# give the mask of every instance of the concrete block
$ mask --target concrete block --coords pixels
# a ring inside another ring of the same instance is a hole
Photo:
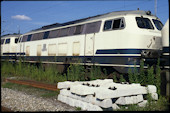
[[[91,104],[92,103],[83,102],[85,101],[78,100],[68,97],[67,96],[67,100],[69,101],[65,102],[71,106],[75,107],[79,107],[83,110],[92,111],[102,111],[102,110],[99,106]]]
[[[113,83],[113,79],[108,79],[100,80],[102,79],[98,79],[96,80],[83,82],[82,84],[86,85],[88,82],[89,86],[93,87],[92,86],[96,87],[97,85],[101,87],[106,84],[111,83]]]
[[[120,109],[120,108],[117,104],[113,103],[115,104],[112,104],[112,109],[115,110]]]
[[[65,89],[62,89],[63,91],[62,90],[60,94],[63,95],[70,97],[74,99],[75,99],[86,102],[96,105],[100,106],[104,108],[108,108],[112,106],[112,100],[111,99],[107,99],[101,100],[95,99],[97,98],[92,95],[83,96],[79,95],[73,94],[69,91]],[[64,93],[65,91],[65,95]]]
[[[76,82],[66,81],[64,82],[58,82],[57,87],[59,89],[65,89],[69,88],[73,85],[77,85],[82,83],[81,82],[77,82],[76,80]]]
[[[157,89],[155,85],[148,85],[146,88],[147,91],[148,89],[149,93],[156,93],[157,91]]]
[[[67,101],[67,97],[60,94],[58,96],[58,100],[64,103],[68,102]]]
[[[81,85],[75,85],[70,87],[71,92],[79,95],[88,95],[92,94],[93,95],[95,93],[96,87],[92,87]]]
[[[142,95],[138,95],[136,96],[123,97],[119,97],[116,101],[115,103],[121,105],[127,105],[132,104],[136,104],[142,101],[143,101],[143,96]]]
[[[60,92],[61,95],[68,96],[70,97],[72,95],[70,90],[65,89],[61,89]]]
[[[136,104],[142,101],[143,101],[143,95],[138,95],[136,96],[131,96],[132,100],[133,100],[133,104]]]
[[[62,95],[59,94],[57,98],[57,100],[61,101],[62,99]]]
[[[80,100],[76,100],[75,98],[74,105],[76,107],[80,107],[81,100],[80,102]]]
[[[88,111],[103,111],[102,108],[96,105],[94,105],[90,103],[88,103],[87,110]]]
[[[151,93],[151,96],[153,100],[158,100],[158,94],[156,93]]]
[[[143,100],[143,95],[137,95],[137,103],[143,101],[144,99]]]
[[[74,105],[76,100],[72,98],[68,97],[67,98],[67,102],[66,103],[71,106],[75,107],[75,105]]]
[[[121,105],[133,104],[133,101],[131,97],[119,97],[115,103]]]
[[[102,100],[95,99],[94,104],[99,106],[103,108],[107,108],[112,107],[112,99],[105,99],[101,101]]]
[[[139,103],[138,104],[139,107],[145,107],[148,102],[149,101],[145,100]]]
[[[95,102],[96,98],[94,97],[92,96],[94,95],[88,95],[83,98],[82,99],[81,97],[82,101],[88,102],[94,104],[95,104]]]
[[[126,104],[125,99],[125,97],[119,97],[116,101],[115,103],[117,104],[124,105]]]
[[[137,95],[143,94],[147,94],[147,91],[145,87],[141,86],[140,87],[132,88],[125,89],[119,90],[112,90],[104,88],[97,88],[99,89],[95,91],[96,97],[96,98],[103,99],[112,98],[116,98],[124,96]]]

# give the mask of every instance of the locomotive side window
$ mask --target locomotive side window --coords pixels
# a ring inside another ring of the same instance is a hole
[[[76,29],[74,34],[76,35],[77,34],[81,34],[83,29],[83,25],[79,25],[75,27],[77,28]]]
[[[4,43],[5,39],[1,39],[1,45]]]
[[[17,43],[19,38],[15,38],[15,43]]]
[[[25,35],[24,37],[23,35],[22,42],[26,42],[27,40],[28,35]]]
[[[152,20],[154,23],[157,29],[160,30],[162,29],[163,25],[161,22],[161,21],[153,19]]]
[[[72,28],[71,26],[68,32],[68,34],[69,36],[74,35],[75,29],[76,27],[74,25]]]
[[[69,28],[64,28],[60,30],[59,37],[66,36],[68,35],[68,32]]]
[[[5,44],[9,44],[10,43],[10,39],[6,39]]]
[[[94,33],[99,32],[101,23],[101,21],[97,21],[99,22],[95,22],[86,24],[85,33],[85,34],[90,33]]]
[[[28,35],[27,41],[31,41],[32,34],[30,35]]]
[[[38,33],[34,34],[33,33],[32,40],[32,41],[37,40],[38,40]]]
[[[106,21],[104,25],[104,32],[106,30],[110,30],[112,27],[112,20],[108,20],[110,21]]]
[[[118,20],[114,20],[112,29],[119,29],[120,24],[121,20],[122,19],[116,19]]]
[[[38,40],[39,40],[43,39],[44,33],[45,32],[40,32],[42,33],[38,33]]]
[[[125,27],[123,18],[119,18],[117,19],[105,21],[104,27],[104,31],[111,30],[111,29],[114,30],[120,29]]]
[[[49,35],[49,31],[46,31],[44,34],[43,39],[47,39]]]
[[[139,28],[150,29],[154,29],[154,28],[150,20],[147,18],[140,17],[136,17],[136,21]]]
[[[124,21],[125,20],[121,19],[120,28],[124,28],[125,24],[124,26]]]
[[[50,31],[49,36],[49,38],[56,38],[58,35],[59,34],[59,30],[52,30],[54,31]]]

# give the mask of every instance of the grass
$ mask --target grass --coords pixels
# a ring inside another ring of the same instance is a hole
[[[169,104],[166,98],[164,97],[160,97],[157,101],[153,101],[145,105],[147,106],[143,107],[138,107],[140,106],[133,104],[135,105],[131,105],[121,106],[120,109],[116,110],[119,111],[168,111],[168,106]]]
[[[1,85],[2,89],[3,88],[15,89],[15,90],[24,92],[31,95],[33,94],[38,97],[47,98],[57,98],[57,97],[59,93],[59,91],[52,91],[38,88],[32,87],[30,86],[17,84],[8,82]]]
[[[102,68],[96,66],[92,66],[87,76],[87,74],[85,69],[84,66],[78,65],[79,64],[73,65],[71,64],[67,70],[67,74],[62,74],[57,71],[55,65],[51,65],[47,68],[44,69],[42,65],[41,64],[38,68],[36,65],[26,64],[28,63],[22,63],[20,62],[16,64],[14,64],[11,62],[5,62],[1,63],[1,80],[6,77],[11,77],[11,76],[29,79],[31,80],[35,80],[47,83],[56,84],[58,83],[56,82],[61,82],[69,80],[70,81],[83,81],[87,80],[88,77],[90,79],[88,80],[103,79],[107,78],[107,73],[106,69],[100,69]],[[133,69],[129,68],[128,73],[129,78],[128,81],[130,83],[139,83],[142,85],[146,85],[144,86],[151,84],[156,86],[159,99],[156,103],[149,102],[149,103],[146,107],[142,108],[137,106],[138,105],[131,105],[126,108],[127,106],[122,107],[120,110],[127,111],[158,111],[167,110],[168,102],[166,98],[162,97],[160,93],[161,89],[160,88],[161,82],[161,78],[160,76],[161,70],[159,66],[160,62],[158,58],[158,62],[155,71],[153,66],[149,67],[146,71],[144,68],[144,63],[141,59],[139,72],[137,72],[137,68],[134,68],[133,72],[132,70]],[[31,88],[28,86],[18,85],[10,83],[5,83],[7,84],[3,84],[3,87],[12,88],[19,88],[16,90],[21,90],[25,88]],[[56,94],[57,96],[59,92],[47,92],[46,90],[46,93],[42,93],[39,95],[45,98],[51,97],[55,97]],[[113,76],[113,81],[116,82],[127,82],[121,74],[119,79],[115,76]],[[31,89],[33,90],[37,90],[37,88],[35,89]],[[43,90],[39,90],[40,92]],[[28,93],[30,92],[32,91],[28,91]],[[112,74],[115,75],[115,73]]]

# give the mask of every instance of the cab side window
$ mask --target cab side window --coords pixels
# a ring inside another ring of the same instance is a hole
[[[19,38],[15,38],[15,43],[17,43]]]
[[[104,31],[109,30],[112,28],[112,20],[108,20],[110,21],[105,21],[104,27]]]
[[[5,44],[9,44],[10,43],[10,39],[6,39]]]
[[[105,21],[104,28],[103,30],[105,31],[110,30],[114,30],[121,29],[125,27],[125,24],[123,23],[125,23],[123,18],[117,18],[119,19],[109,20]]]
[[[4,44],[5,39],[1,39],[1,45]]]
[[[146,29],[154,29],[154,28],[151,22],[148,18],[138,17],[136,17],[136,21],[139,28]]]

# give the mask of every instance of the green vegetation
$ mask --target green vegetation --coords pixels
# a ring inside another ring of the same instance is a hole
[[[6,77],[16,77],[20,79],[27,79],[39,81],[47,83],[56,84],[58,83],[56,82],[68,81],[66,80],[73,81],[83,81],[88,80],[103,79],[107,78],[107,73],[106,69],[101,69],[101,67],[97,66],[91,66],[91,67],[87,73],[87,71],[84,66],[76,64],[70,64],[68,68],[67,69],[67,73],[62,74],[57,71],[57,69],[56,65],[49,65],[48,68],[44,68],[40,62],[40,65],[38,66],[34,64],[22,63],[21,62],[21,61],[15,64],[11,62],[1,62],[1,80]],[[161,82],[161,75],[160,77],[161,70],[159,65],[160,63],[159,58],[157,64],[154,68],[154,66],[149,66],[148,64],[148,69],[144,69],[144,63],[141,59],[140,65],[139,72],[137,71],[137,67],[133,68],[135,69],[129,68],[128,73],[128,80],[127,82],[132,83],[139,83],[146,86],[150,84],[154,85],[157,87],[157,91],[159,99],[156,103],[153,102],[151,97],[149,93],[147,97],[149,101],[146,107],[139,107],[136,105],[132,105],[128,106],[128,108],[125,106],[120,109],[122,111],[156,111],[167,110],[167,105],[169,104],[166,98],[162,97],[160,93],[161,89],[160,90]],[[115,72],[111,75],[115,75],[113,77],[113,81],[116,82],[126,82],[126,81],[122,74],[118,77]],[[16,87],[25,87],[29,88],[29,86],[24,86],[20,85],[16,86],[16,84],[8,83],[7,83],[1,87],[3,87],[11,88]],[[49,93],[40,95],[43,97],[51,97],[55,96],[59,92],[53,92]],[[77,108],[78,111],[81,108]]]
[[[42,89],[29,86],[25,85],[18,84],[12,83],[7,82],[7,83],[2,84],[1,87],[6,88],[13,89],[24,92],[31,95],[33,94],[38,97],[49,98],[57,98],[57,97],[59,93],[59,91],[53,91]]]
[[[75,65],[71,64],[67,70],[67,74],[68,80],[75,81],[81,81],[85,79],[85,77],[84,74],[85,76],[84,66],[83,66],[76,64]]]
[[[76,107],[76,111],[81,111],[81,107]]]
[[[5,62],[1,63],[1,73],[2,77],[12,77],[10,76],[18,77],[24,79],[26,78],[27,79],[39,81],[50,83],[55,83],[63,81],[64,81],[68,80],[66,79],[66,75],[62,75],[58,72],[57,71],[55,65],[51,65],[47,68],[44,70],[43,66],[41,64],[38,68],[35,64],[23,63],[19,62],[19,63],[14,64],[10,62]]]
[[[142,59],[140,62],[140,67],[139,72],[138,74],[135,67],[134,69],[134,73],[133,73],[131,68],[129,68],[128,72],[129,78],[129,82],[132,83],[139,83],[143,85],[155,85],[157,88],[158,92],[157,92],[160,97],[160,91],[161,79],[161,75],[160,77],[161,70],[159,64],[160,66],[160,60],[158,59],[155,71],[154,72],[154,67],[152,66],[148,66],[150,65],[146,66],[149,68],[146,70],[144,68],[144,62]]]

